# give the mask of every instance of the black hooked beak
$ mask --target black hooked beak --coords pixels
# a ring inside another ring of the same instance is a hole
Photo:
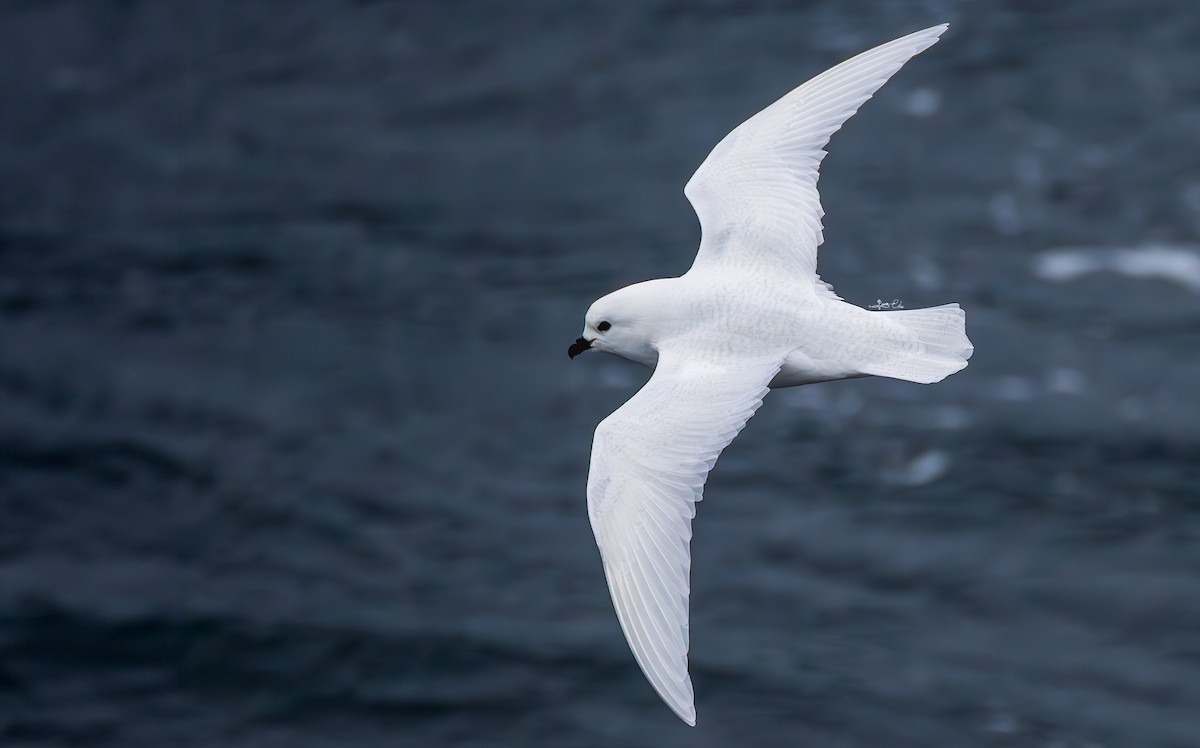
[[[571,359],[585,351],[590,349],[592,342],[582,337],[580,337],[568,348],[568,354]]]

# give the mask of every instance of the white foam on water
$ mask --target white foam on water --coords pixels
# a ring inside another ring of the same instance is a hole
[[[1056,368],[1046,374],[1045,384],[1047,391],[1057,394],[1080,396],[1085,394],[1087,387],[1087,382],[1082,372],[1076,369],[1068,368]]]
[[[913,90],[906,98],[903,105],[905,113],[914,117],[929,117],[938,112],[941,106],[941,94],[937,89],[924,87]]]
[[[1131,248],[1058,248],[1045,251],[1034,257],[1033,274],[1039,279],[1052,282],[1069,282],[1096,272],[1111,272],[1139,280],[1162,280],[1179,284],[1196,293],[1200,293],[1200,248],[1168,245],[1148,244]]]
[[[890,466],[883,471],[882,476],[884,480],[895,485],[912,487],[924,485],[937,481],[945,475],[950,467],[951,461],[949,456],[946,452],[936,449],[929,449],[915,456],[911,460]]]

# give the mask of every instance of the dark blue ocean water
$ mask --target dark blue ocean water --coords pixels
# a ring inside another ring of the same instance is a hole
[[[1200,209],[1200,7],[1188,2],[394,2],[41,2],[0,1],[0,746],[8,747],[695,746],[880,746],[1191,747],[1200,745]],[[646,372],[613,359],[564,356],[592,299],[629,282],[685,271],[700,235],[681,185],[726,131],[804,79],[874,44],[946,20],[952,27],[835,137],[821,183],[827,214],[821,272],[849,302],[962,303],[977,351],[968,370],[934,387],[866,379],[777,392],[718,464],[695,526],[691,647],[700,725],[689,730],[661,704],[636,668],[613,615],[583,504],[591,429],[645,380]]]

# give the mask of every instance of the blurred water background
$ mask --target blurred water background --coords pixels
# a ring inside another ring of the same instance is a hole
[[[1200,746],[1200,37],[1200,5],[1180,0],[1057,2],[446,2],[0,1],[0,702],[0,746],[65,746],[1036,746],[1046,748]],[[776,392],[718,465],[695,527],[692,640],[699,727],[685,728],[653,694],[631,658],[613,615],[583,505],[591,429],[643,382],[647,372],[604,356],[566,357],[590,301],[618,286],[687,269],[700,234],[681,187],[708,151],[730,128],[811,75],[870,46],[945,20],[951,31],[905,69],[834,138],[821,186],[827,211],[821,274],[854,304],[900,297],[908,308],[960,301],[977,351],[968,370],[934,387],[865,379]]]

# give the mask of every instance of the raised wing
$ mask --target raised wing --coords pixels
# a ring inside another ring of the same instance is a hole
[[[782,359],[707,363],[687,360],[663,350],[653,375],[644,387],[596,428],[587,489],[589,516],[600,549],[607,581],[621,627],[639,665],[661,698],[689,725],[696,724],[692,687],[687,668],[689,640],[688,612],[691,522],[709,472],[721,451],[733,440],[760,405]]]
[[[816,285],[818,292],[833,293],[816,275],[817,249],[822,241],[822,209],[817,188],[818,172],[829,138],[907,61],[936,42],[948,26],[943,24],[894,40],[841,63],[795,89],[732,131],[715,147],[684,188],[702,226],[702,241],[692,269],[719,267],[746,267],[790,274],[797,280]]]

